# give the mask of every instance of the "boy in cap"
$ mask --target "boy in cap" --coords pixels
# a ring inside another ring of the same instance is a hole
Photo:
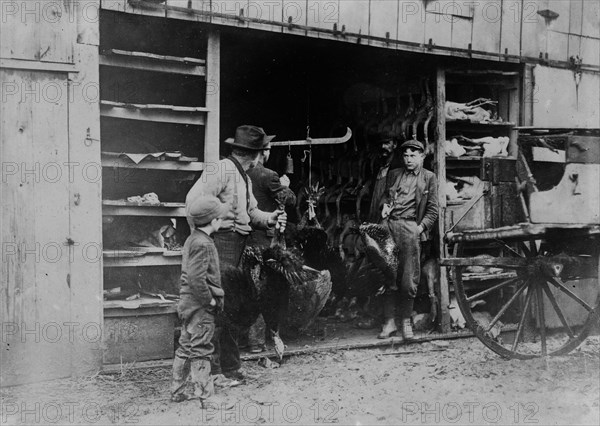
[[[400,299],[400,315],[402,319],[402,332],[404,340],[412,340],[414,336],[411,321],[413,306],[420,278],[421,268],[420,263],[421,243],[431,239],[434,226],[438,216],[437,180],[435,174],[423,168],[423,164],[425,157],[423,144],[416,140],[408,140],[400,146],[404,167],[392,171],[387,175],[386,194],[382,214],[395,242],[400,248],[397,282]],[[392,291],[384,293],[384,309],[385,323],[378,338],[385,339],[396,333],[395,310],[397,292]]]
[[[190,205],[188,211],[188,219],[194,226],[183,247],[183,253],[180,296],[178,307],[178,313],[182,321],[181,334],[173,365],[173,378],[171,388],[171,401],[178,402],[193,398],[199,398],[203,403],[214,394],[214,384],[211,375],[211,359],[214,349],[212,340],[215,329],[215,315],[223,308],[224,292],[221,286],[221,276],[217,250],[211,237],[212,233],[218,231],[230,208],[227,204],[223,203],[215,196],[202,196],[194,200]],[[185,393],[186,381],[189,375],[194,386],[194,395]]]

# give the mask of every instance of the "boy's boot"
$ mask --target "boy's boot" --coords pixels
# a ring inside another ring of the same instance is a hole
[[[204,359],[194,359],[191,363],[191,376],[195,388],[194,395],[202,400],[206,399],[215,394],[213,379],[210,374],[211,368],[210,360]]]
[[[185,391],[187,374],[188,360],[175,355],[173,363],[173,373],[171,385],[171,402],[180,402],[184,401],[189,398],[184,392]]]

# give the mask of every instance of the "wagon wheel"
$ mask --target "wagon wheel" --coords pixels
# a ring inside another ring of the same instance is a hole
[[[506,358],[527,359],[549,355],[564,355],[577,347],[588,335],[598,318],[600,299],[598,280],[600,270],[598,249],[591,255],[566,256],[551,253],[547,244],[541,239],[532,239],[525,242],[521,241],[509,243],[497,241],[503,248],[503,256],[485,259],[471,258],[472,265],[502,268],[504,278],[494,285],[467,295],[463,274],[466,266],[454,266],[453,279],[458,303],[468,326],[485,345],[498,354]],[[586,276],[596,280],[593,286],[578,286],[578,281],[569,281],[575,276],[579,277]],[[460,258],[466,243],[456,243],[455,255]],[[581,270],[587,270],[588,274],[581,274]],[[568,276],[561,275],[568,270]],[[482,308],[489,313],[482,314]],[[483,307],[477,305],[484,302]]]

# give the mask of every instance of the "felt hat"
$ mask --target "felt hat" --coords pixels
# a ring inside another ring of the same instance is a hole
[[[226,218],[230,208],[229,204],[221,202],[217,197],[210,195],[201,196],[192,201],[187,212],[188,215],[196,226],[203,226],[209,224],[214,218]]]
[[[422,152],[426,151],[425,150],[423,143],[417,140],[412,139],[414,140],[409,140],[403,143],[400,147],[400,149],[402,152],[408,148],[417,149],[421,151]]]
[[[260,151],[270,149],[270,141],[275,138],[275,135],[268,136],[262,128],[250,125],[241,125],[236,130],[235,137],[232,139],[228,139],[224,141],[232,146],[254,151]]]
[[[392,141],[397,141],[397,136],[390,130],[387,129],[377,134],[377,139],[379,143],[386,143]]]

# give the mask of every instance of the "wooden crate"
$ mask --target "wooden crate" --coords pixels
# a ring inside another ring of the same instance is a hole
[[[140,307],[136,309],[127,309],[120,307],[109,308],[105,307],[104,312],[104,331],[103,335],[104,345],[103,364],[112,364],[127,363],[170,358],[174,357],[174,332],[176,317],[175,303],[167,306]]]

